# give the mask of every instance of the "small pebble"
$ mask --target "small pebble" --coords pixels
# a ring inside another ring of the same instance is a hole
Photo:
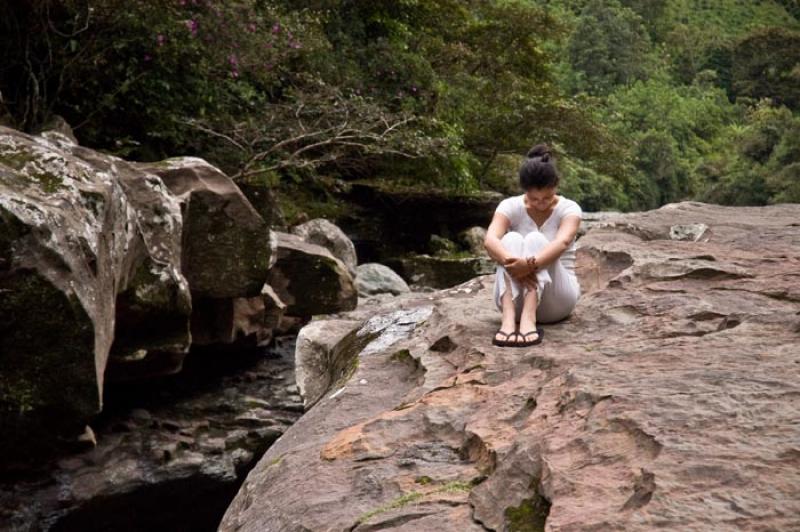
[[[152,419],[152,416],[150,412],[144,409],[136,408],[138,409],[133,409],[130,413],[130,418],[141,421],[148,421]]]

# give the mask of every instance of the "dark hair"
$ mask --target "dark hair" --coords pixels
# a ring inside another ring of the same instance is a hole
[[[520,186],[525,190],[533,188],[539,189],[553,187],[558,185],[560,179],[556,168],[554,159],[549,147],[545,144],[537,144],[530,149],[527,155],[527,159],[522,165],[519,172],[519,178]]]

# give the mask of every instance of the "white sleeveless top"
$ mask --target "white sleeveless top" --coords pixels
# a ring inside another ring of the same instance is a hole
[[[555,240],[562,219],[568,216],[575,215],[582,218],[582,210],[576,202],[559,195],[558,201],[550,217],[539,227],[527,213],[524,202],[524,194],[503,199],[498,206],[495,212],[500,213],[507,217],[510,221],[509,231],[515,231],[524,236],[530,232],[537,231],[542,232],[549,241]],[[561,262],[570,272],[574,273],[576,248],[575,237],[569,246],[560,257]]]

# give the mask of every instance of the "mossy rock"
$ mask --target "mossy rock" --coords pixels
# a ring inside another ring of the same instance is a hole
[[[126,289],[117,296],[115,319],[115,336],[111,351],[111,360],[125,358],[140,350],[185,353],[191,344],[190,323],[192,304],[187,294],[180,287],[175,280],[161,278],[157,271],[158,266],[148,259],[139,264]]]
[[[17,270],[0,277],[0,368],[0,423],[4,433],[0,441],[0,460],[10,463],[30,459],[54,450],[54,435],[78,434],[88,419],[100,410],[100,402],[95,365],[95,339],[93,323],[75,296],[65,294],[33,270]]]
[[[462,253],[452,256],[440,256],[434,257],[427,255],[413,255],[406,257],[391,259],[386,264],[396,270],[410,284],[414,284],[436,288],[447,288],[460,284],[476,277],[494,272],[496,266],[490,260],[480,257],[475,257],[467,253]]]
[[[519,506],[506,508],[505,515],[508,532],[544,532],[547,518],[549,514],[551,503],[542,497],[537,496],[533,498],[523,500]]]
[[[231,214],[237,209],[233,204],[214,192],[201,190],[193,192],[184,214],[183,269],[192,291],[207,297],[251,297],[259,294],[267,276],[270,254],[268,230],[263,220],[254,213],[253,219],[245,219]]]
[[[357,303],[357,294],[354,282],[343,263],[332,256],[325,248],[304,242],[296,236],[278,232],[278,250],[276,263],[271,270],[268,282],[279,296],[287,305],[286,314],[293,316],[309,316],[334,313],[353,310]]]

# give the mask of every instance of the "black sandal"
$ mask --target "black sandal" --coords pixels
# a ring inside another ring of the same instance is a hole
[[[517,334],[524,340],[520,343],[508,344],[516,347],[528,347],[536,345],[542,342],[543,336],[544,331],[540,328],[537,327],[535,331],[531,331],[525,334],[519,333]],[[538,334],[537,338],[534,340],[527,340],[528,335]]]
[[[509,342],[509,338],[513,335],[518,335],[518,331],[514,331],[507,333],[499,329],[493,334],[492,344],[501,347],[506,347],[511,346],[517,344],[514,342]],[[498,340],[497,337],[498,334],[505,336],[505,340]]]

